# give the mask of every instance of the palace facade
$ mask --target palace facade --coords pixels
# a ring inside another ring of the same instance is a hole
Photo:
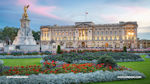
[[[50,46],[54,44],[57,46],[57,45],[61,45],[61,47],[66,48],[123,48],[123,46],[126,46],[128,48],[137,48],[137,29],[138,27],[137,22],[121,22],[114,24],[95,24],[92,22],[75,22],[75,25],[61,26],[56,25],[52,26],[41,26],[40,31],[41,29],[41,44],[44,45],[48,45]]]

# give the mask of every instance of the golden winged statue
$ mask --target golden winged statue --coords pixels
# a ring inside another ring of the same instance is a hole
[[[24,7],[24,12],[23,16],[26,18],[28,18],[27,10],[29,7],[29,5],[25,6]]]

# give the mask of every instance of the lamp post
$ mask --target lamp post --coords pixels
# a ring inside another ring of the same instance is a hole
[[[39,38],[40,42],[40,53],[41,51],[41,32],[37,33],[40,35],[40,40]]]

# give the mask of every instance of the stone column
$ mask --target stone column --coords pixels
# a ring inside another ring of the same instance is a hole
[[[120,45],[120,48],[123,49],[123,43],[121,41]]]
[[[143,47],[143,46],[140,42],[140,49],[144,48]]]

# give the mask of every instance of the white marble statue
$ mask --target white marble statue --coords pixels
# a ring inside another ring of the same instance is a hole
[[[35,42],[34,38],[32,34],[32,30],[30,28],[29,24],[30,20],[28,18],[27,10],[29,6],[29,5],[25,6],[24,7],[24,14],[22,15],[22,19],[20,20],[21,22],[21,26],[18,32],[17,36],[13,42],[13,45],[36,45],[36,40]]]

